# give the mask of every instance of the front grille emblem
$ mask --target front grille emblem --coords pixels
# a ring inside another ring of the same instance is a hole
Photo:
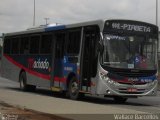
[[[138,80],[138,78],[128,78],[128,80],[133,86]]]

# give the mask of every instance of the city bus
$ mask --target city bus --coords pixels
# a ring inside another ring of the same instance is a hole
[[[87,94],[98,96],[111,97],[117,102],[125,102],[128,98],[146,96],[152,96],[156,95],[158,82],[157,78],[158,72],[157,70],[158,66],[157,56],[158,44],[158,27],[152,24],[140,21],[116,19],[111,19],[109,20],[98,20],[79,23],[75,24],[48,26],[30,29],[18,32],[4,34],[3,38],[4,42],[2,62],[2,76],[20,83],[20,89],[24,91],[37,89],[35,87],[41,87],[65,94],[69,99],[77,99]]]

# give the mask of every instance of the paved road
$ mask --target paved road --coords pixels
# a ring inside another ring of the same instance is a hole
[[[55,95],[50,91],[42,89],[37,89],[36,92],[23,92],[19,90],[19,83],[14,82],[3,78],[0,78],[0,101],[5,101],[5,102],[15,106],[19,106],[19,107],[31,109],[42,112],[54,114],[107,114],[124,113],[128,114],[145,113],[160,113],[160,92],[158,92],[158,96],[152,97],[144,97],[136,99],[130,99],[124,104],[115,104],[113,100],[108,98],[104,99],[96,98],[89,96],[87,96],[83,99],[79,101],[75,101],[64,98],[60,95]]]

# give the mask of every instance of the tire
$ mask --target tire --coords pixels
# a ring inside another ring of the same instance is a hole
[[[26,79],[26,73],[24,72],[23,71],[20,75],[19,79],[20,85],[20,89],[23,91],[27,91],[27,87],[28,89],[26,82],[27,77]]]
[[[28,85],[27,83],[27,79],[25,71],[24,73],[23,71],[20,75],[19,79],[20,85],[20,89],[23,91],[34,91],[36,88],[36,86],[32,85]]]
[[[115,96],[114,99],[115,102],[118,103],[125,103],[126,102],[128,98],[117,96]]]
[[[79,98],[79,88],[76,77],[72,77],[69,82],[68,90],[66,94],[66,96],[73,100],[75,100]]]

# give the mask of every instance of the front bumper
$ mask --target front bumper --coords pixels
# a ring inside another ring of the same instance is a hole
[[[155,96],[157,93],[157,89],[158,81],[156,80],[155,79],[153,83],[148,83],[141,85],[127,84],[123,84],[116,82],[107,82],[103,79],[100,77],[99,76],[99,81],[97,89],[97,94],[102,94],[106,96],[130,96],[134,97],[147,96]]]

